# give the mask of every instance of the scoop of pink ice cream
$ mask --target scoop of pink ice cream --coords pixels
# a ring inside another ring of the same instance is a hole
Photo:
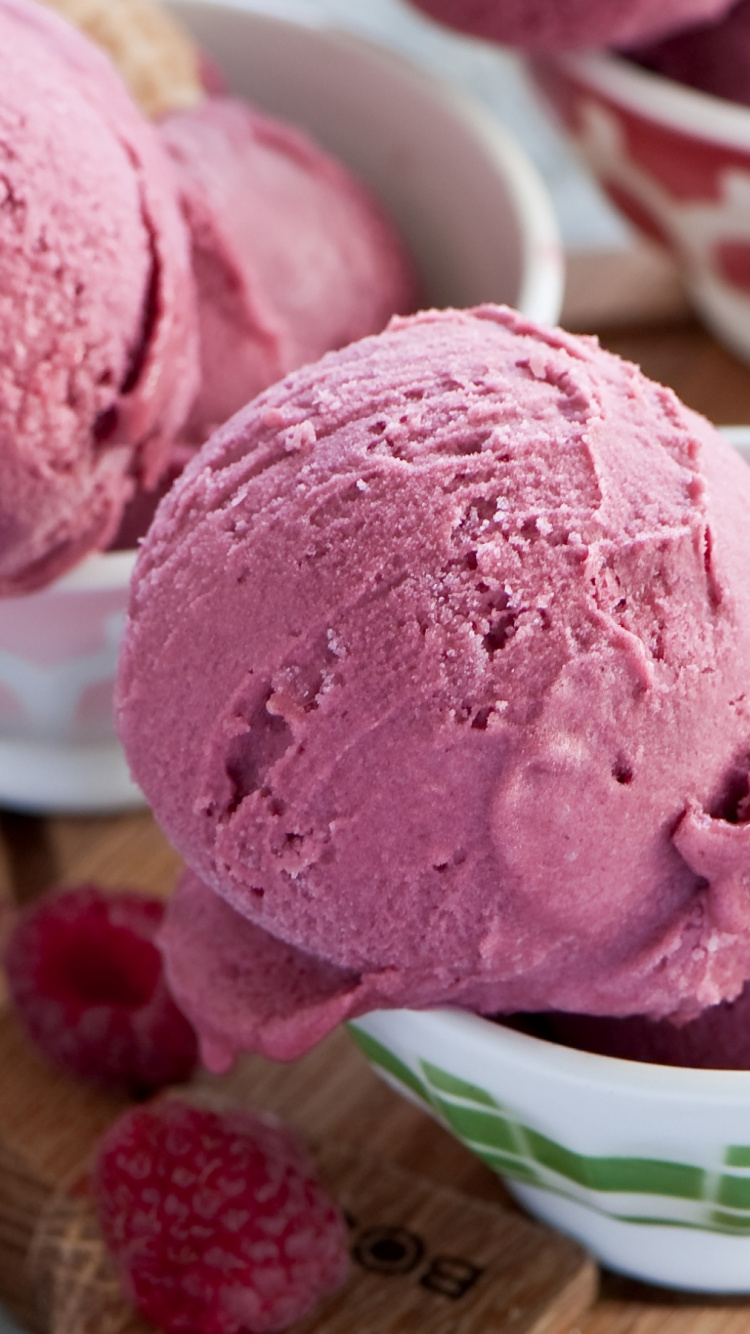
[[[168,835],[206,887],[230,904],[253,972],[265,932],[279,964],[241,983],[243,1017],[226,1023],[224,1053],[247,1039],[262,1047],[274,1012],[284,1012],[286,1051],[296,1042],[288,998],[302,969],[316,1024],[374,1007],[454,1004],[486,1012],[543,1009],[689,1015],[739,991],[748,973],[750,824],[745,818],[750,727],[750,587],[745,573],[750,471],[708,423],[594,341],[535,326],[507,309],[487,307],[471,312],[426,312],[306,367],[268,390],[216,433],[161,506],[137,564],[119,684],[119,726],[133,770]],[[179,995],[197,1023],[213,1003],[208,968],[183,968],[180,951],[217,952],[216,970],[239,979],[242,951],[225,963],[226,926],[204,929],[186,906],[167,952]]]
[[[653,0],[412,0],[416,5],[438,21],[478,37],[531,50],[553,50],[629,44],[658,37],[693,24],[718,18],[729,9],[733,0],[664,0],[656,5]]]
[[[215,96],[196,106],[167,116],[160,124],[161,140],[173,160],[192,243],[193,269],[197,280],[201,346],[201,388],[191,413],[187,434],[197,443],[262,389],[295,368],[349,342],[383,328],[392,314],[414,310],[418,298],[414,271],[396,231],[373,199],[346,170],[298,130],[262,115],[238,99]]]
[[[633,50],[629,54],[641,64],[669,78],[723,98],[750,105],[750,0],[739,0],[719,22],[709,22],[673,35],[660,42]]]
[[[73,28],[46,9],[20,0],[0,0],[0,149],[2,160],[0,221],[0,595],[36,588],[56,577],[88,551],[107,545],[136,480],[150,488],[165,466],[172,440],[184,421],[197,381],[196,319],[187,236],[174,194],[169,167],[152,129],[135,108],[105,57]]]

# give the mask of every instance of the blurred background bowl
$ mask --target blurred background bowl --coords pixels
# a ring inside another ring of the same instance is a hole
[[[245,96],[266,112],[302,126],[368,184],[395,221],[417,261],[428,305],[468,306],[491,300],[517,306],[532,318],[555,323],[561,306],[564,273],[558,230],[551,204],[541,179],[510,135],[474,98],[436,79],[385,47],[322,23],[291,23],[241,7],[194,0],[181,0],[170,5],[223,75],[229,91]]]
[[[534,59],[528,66],[538,89],[560,118],[611,200],[644,235],[667,249],[678,263],[694,306],[715,335],[746,361],[750,361],[750,109],[673,82],[614,55],[586,54]]]
[[[225,78],[228,90],[243,95],[268,112],[305,127],[358,174],[384,203],[409,243],[422,276],[426,304],[467,306],[487,301],[507,302],[534,319],[556,323],[562,298],[563,261],[554,214],[541,179],[510,136],[481,105],[370,41],[322,26],[287,21],[229,5],[187,0],[170,6]],[[140,805],[143,797],[131,780],[113,727],[112,692],[119,639],[125,619],[134,552],[112,552],[92,556],[51,587],[33,595],[0,601],[0,804],[28,811],[95,812]]]
[[[114,729],[112,696],[119,643],[125,620],[129,582],[135,560],[135,551],[94,554],[49,587],[33,594],[0,600],[0,804],[26,810],[93,811],[141,805],[144,800],[132,780]]]

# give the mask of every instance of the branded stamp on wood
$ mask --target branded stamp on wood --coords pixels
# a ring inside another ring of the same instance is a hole
[[[574,1243],[498,1204],[484,1202],[446,1188],[351,1145],[316,1135],[313,1147],[321,1172],[347,1215],[351,1233],[352,1272],[344,1288],[294,1327],[298,1334],[402,1334],[419,1329],[434,1334],[501,1334],[564,1334],[594,1300],[596,1282],[594,1262]],[[95,1221],[85,1185],[85,1163],[95,1141],[124,1104],[114,1098],[80,1087],[49,1069],[29,1051],[8,1011],[0,1015],[0,1066],[15,1073],[0,1091],[0,1297],[28,1328],[47,1334],[143,1334],[152,1328],[122,1301]],[[280,1072],[291,1086],[299,1079],[294,1065]]]
[[[321,1171],[346,1212],[352,1234],[352,1271],[347,1285],[295,1328],[303,1334],[400,1334],[420,1330],[435,1334],[484,1334],[488,1330],[514,1334],[562,1334],[581,1317],[596,1296],[596,1272],[592,1259],[575,1243],[505,1207],[476,1200],[361,1152],[356,1146],[320,1143],[315,1153]]]

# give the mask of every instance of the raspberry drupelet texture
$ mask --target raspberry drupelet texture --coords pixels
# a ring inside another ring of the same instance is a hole
[[[93,1185],[101,1228],[127,1295],[149,1320],[169,1334],[259,1334],[284,1329],[342,1283],[348,1270],[347,1234],[343,1216],[326,1192],[301,1141],[275,1119],[240,1109],[220,1112],[171,1097],[124,1113],[103,1136],[93,1171]]]
[[[164,903],[131,890],[106,893],[92,884],[46,895],[22,913],[11,935],[6,955],[6,971],[12,1003],[31,1040],[50,1061],[72,1076],[138,1096],[168,1084],[187,1080],[197,1063],[197,1043],[193,1028],[172,1000],[165,981],[160,954],[153,939],[164,915]]]

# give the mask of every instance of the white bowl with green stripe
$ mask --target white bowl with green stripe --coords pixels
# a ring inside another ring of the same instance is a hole
[[[530,1212],[579,1239],[609,1267],[647,1281],[697,1291],[750,1292],[750,1073],[662,1067],[608,1058],[558,1046],[460,1011],[379,1011],[351,1022],[351,1034],[379,1073],[398,1090],[421,1105],[502,1176],[513,1193]]]

